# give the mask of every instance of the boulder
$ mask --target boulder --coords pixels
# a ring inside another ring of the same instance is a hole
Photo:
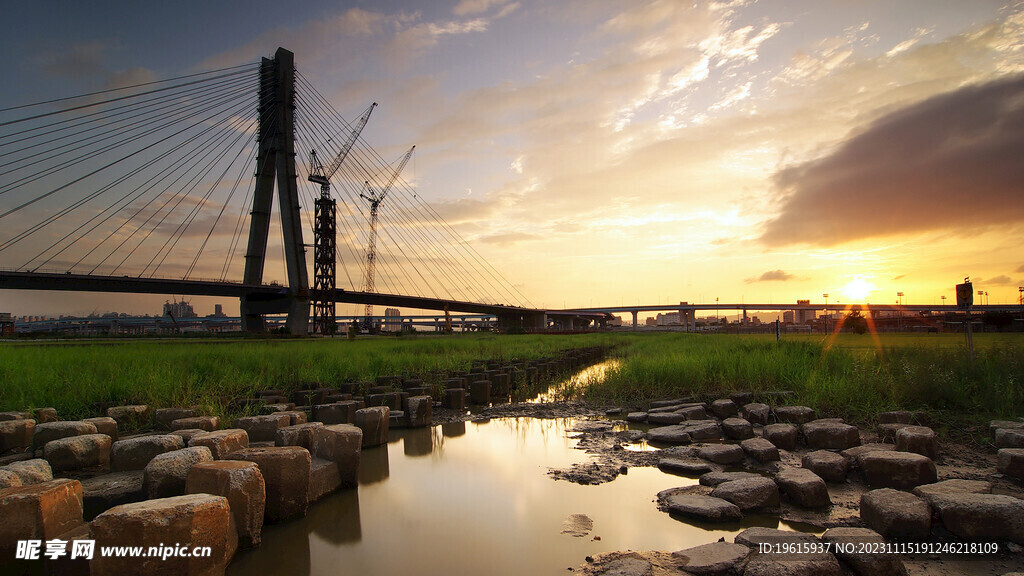
[[[712,497],[721,498],[734,504],[744,511],[754,510],[768,512],[777,511],[780,503],[779,490],[775,482],[768,478],[759,477],[734,480],[720,484],[710,493]]]
[[[806,406],[782,406],[775,409],[776,418],[778,422],[787,422],[799,425],[807,423],[815,419],[815,410]]]
[[[664,498],[665,507],[670,514],[707,522],[729,522],[741,520],[743,515],[739,507],[721,498],[696,494],[677,493],[669,495]]]
[[[152,414],[151,408],[147,405],[125,405],[121,406],[111,407],[107,409],[107,416],[113,418],[118,424],[119,428],[130,429],[136,429],[148,425]]]
[[[118,441],[113,443],[110,450],[110,465],[112,471],[138,470],[144,469],[151,459],[160,454],[184,448],[184,440],[179,436],[168,434],[164,435],[142,436]]]
[[[0,454],[11,450],[22,450],[31,446],[36,426],[36,421],[32,419],[12,419],[10,420],[0,421]]]
[[[103,512],[118,505],[141,501],[146,499],[143,483],[144,472],[140,470],[110,473],[82,480],[83,504],[83,514],[85,520],[90,521]]]
[[[886,423],[884,424],[879,424],[876,428],[879,441],[885,443],[890,442],[894,443],[897,432],[901,429],[912,425],[905,423]]]
[[[819,539],[812,534],[764,527],[752,527],[739,532],[734,539],[734,543],[743,545],[756,551],[762,545],[771,545],[776,546],[782,544],[820,544]]]
[[[913,489],[912,493],[922,498],[932,506],[935,498],[945,495],[965,493],[986,494],[992,493],[992,484],[988,481],[956,479],[950,479],[930,484],[922,485]]]
[[[937,455],[937,445],[936,434],[931,428],[920,426],[908,426],[898,429],[895,438],[895,445],[896,451],[909,452],[920,454],[925,456],[931,459],[935,459]]]
[[[234,422],[234,427],[246,431],[250,442],[274,442],[278,428],[286,427],[291,425],[291,417],[287,414],[276,412],[271,414],[236,418]]]
[[[746,454],[760,463],[764,463],[781,460],[778,448],[771,442],[763,438],[749,438],[741,442],[740,446]]]
[[[335,463],[338,470],[339,480],[342,487],[355,488],[358,483],[358,469],[361,457],[362,437],[362,430],[354,425],[341,424],[317,428],[313,433],[311,443],[311,453],[315,456]]]
[[[796,505],[805,508],[818,508],[831,505],[830,497],[824,480],[809,469],[802,468],[785,468],[775,476],[775,481],[782,492],[792,502]]]
[[[846,480],[848,469],[848,462],[845,457],[837,453],[825,450],[818,450],[804,455],[801,461],[801,466],[809,470],[826,481],[831,482],[842,482]]]
[[[891,411],[889,412],[883,412],[878,414],[878,424],[911,424],[913,419],[913,413],[908,411]]]
[[[8,551],[14,551],[19,540],[33,539],[42,540],[51,540],[83,523],[82,488],[78,480],[58,479],[34,484],[8,488],[0,492],[0,542],[0,554],[7,558]]]
[[[963,492],[932,495],[931,500],[937,516],[947,530],[963,540],[983,542],[1000,541],[1007,541],[1024,546],[1024,501],[1011,496],[999,494],[980,494]]]
[[[48,461],[44,459],[30,459],[5,465],[0,469],[9,471],[17,475],[22,485],[30,485],[49,481],[53,480],[52,469]]]
[[[864,473],[868,485],[875,487],[882,487],[895,488],[901,490],[910,490],[919,485],[935,483],[937,479],[937,473],[935,465],[928,457],[914,453],[893,451],[887,452],[866,452],[858,457],[858,463],[860,468]]]
[[[753,427],[749,421],[741,418],[727,418],[721,422],[721,428],[727,438],[737,440],[744,440],[754,437]]]
[[[1024,479],[1024,449],[1018,448],[1004,448],[998,450],[997,457],[997,468],[998,472],[1017,479]]]
[[[796,426],[786,423],[781,423],[777,424],[770,424],[763,427],[763,437],[780,449],[787,450],[792,450],[796,448],[798,437],[798,430]]]
[[[181,437],[187,447],[192,438],[199,435],[208,433],[208,431],[201,429],[194,428],[190,429],[173,430],[170,433]]]
[[[1024,429],[1024,421],[1018,420],[992,420],[989,424],[989,431],[994,440],[997,429]],[[1,421],[4,418],[0,418]]]
[[[675,413],[682,415],[688,421],[707,420],[708,416],[706,410],[703,405],[690,405],[677,410]]]
[[[364,448],[386,444],[388,440],[390,409],[385,406],[379,406],[361,409],[356,411],[355,425],[363,431],[362,444]]]
[[[312,411],[312,420],[328,425],[341,424],[352,424],[355,420],[355,413],[359,408],[357,402],[352,400],[326,404],[314,405]]]
[[[895,451],[895,447],[893,444],[877,443],[869,443],[840,451],[840,454],[846,458],[848,462],[849,468],[856,468],[857,460],[860,455],[870,452],[879,451]]]
[[[702,545],[674,552],[672,555],[678,563],[681,570],[688,574],[693,574],[699,576],[709,576],[738,573],[742,568],[751,552],[750,548],[739,544],[723,542],[713,542]]]
[[[44,457],[50,464],[52,471],[63,471],[94,467],[106,467],[110,464],[111,438],[105,434],[90,434],[86,435],[69,437],[51,441],[44,446]]]
[[[196,416],[191,417],[176,419],[170,422],[170,428],[173,430],[198,429],[206,431],[214,431],[219,427],[220,419],[218,416]]]
[[[812,449],[819,449],[842,450],[860,445],[860,438],[859,431],[856,427],[829,419],[820,419],[803,424],[803,432],[806,438],[808,447]]]
[[[109,435],[112,441],[118,441],[118,430],[117,421],[107,415],[102,417],[98,417],[82,419],[81,421],[92,424],[96,427],[97,433]]]
[[[626,417],[627,422],[640,423],[645,422],[649,416],[647,412],[629,412]]]
[[[33,449],[42,449],[48,442],[63,438],[98,433],[96,426],[90,423],[79,421],[60,421],[40,424],[35,425],[33,436]]]
[[[761,403],[749,403],[745,405],[739,413],[752,424],[766,425],[768,424],[771,411],[768,405]]]
[[[404,405],[406,415],[407,425],[414,428],[430,426],[432,423],[432,410],[433,402],[431,397],[426,395],[412,396],[405,400]]]
[[[717,418],[723,420],[731,417],[738,416],[738,405],[730,399],[720,399],[712,402],[711,407],[712,414]]]
[[[899,555],[880,553],[884,548],[885,540],[879,533],[867,528],[839,527],[828,529],[822,536],[822,541],[831,546],[839,560],[848,567],[857,576],[907,576],[907,571]],[[870,549],[876,547],[877,552]]]
[[[743,406],[752,402],[753,400],[753,392],[735,392],[730,394],[729,398],[738,406]]]
[[[151,576],[155,574],[223,574],[238,547],[238,539],[227,498],[208,494],[192,494],[116,506],[93,519],[89,537],[95,541],[97,550],[104,547],[155,547],[162,549],[179,545],[210,548],[211,555],[179,556],[173,553],[165,558],[160,556],[138,557],[96,554],[90,562],[91,576],[126,575]]]
[[[739,479],[758,478],[763,478],[759,474],[747,472],[709,472],[699,477],[699,484],[703,486],[715,487],[723,483]]]
[[[266,489],[264,480],[257,463],[245,461],[222,460],[222,461],[196,463],[189,471],[186,481],[186,493],[191,494],[205,493],[227,498],[240,546],[246,548],[260,546],[261,534],[265,512]]]
[[[229,454],[249,447],[249,437],[245,430],[239,429],[225,429],[193,436],[189,441],[189,446],[205,446],[209,448],[215,460],[225,459]]]
[[[32,417],[31,413],[20,411],[4,411],[0,413],[0,421],[6,421],[24,419],[31,419]]]
[[[230,453],[228,459],[254,462],[258,465],[266,486],[266,497],[265,522],[278,522],[306,514],[309,502],[308,497],[311,469],[311,457],[308,450],[296,446],[249,448]]]
[[[320,422],[308,422],[306,423],[289,426],[278,429],[276,434],[275,441],[275,446],[300,446],[310,450],[313,435],[316,429],[322,428],[324,424]]]
[[[995,435],[995,443],[997,448],[1024,448],[1024,429],[997,429]]]
[[[866,525],[888,539],[896,539],[912,541],[927,541],[931,524],[931,509],[926,501],[910,493],[888,488],[881,488],[862,494],[860,504],[860,516]]]
[[[699,460],[695,460],[674,458],[662,458],[658,464],[658,468],[662,471],[668,473],[689,476],[704,474],[712,470],[711,466],[704,462]]]
[[[649,413],[647,416],[647,423],[654,425],[675,425],[684,422],[687,418],[682,414],[671,412],[659,412],[655,413]]]
[[[299,425],[300,424],[307,423],[308,419],[306,412],[303,410],[287,410],[279,412],[279,414],[283,414],[289,416],[289,426]]]
[[[160,408],[155,410],[153,414],[154,425],[159,429],[166,430],[172,429],[172,422],[179,419],[186,419],[196,417],[200,415],[199,410],[188,408],[179,408],[174,407],[170,408]]]
[[[196,446],[164,453],[157,455],[145,466],[143,483],[146,497],[152,499],[183,495],[189,470],[197,463],[214,461],[209,447],[203,446]]]
[[[720,464],[726,465],[739,463],[743,461],[745,455],[744,451],[740,446],[731,444],[710,444],[700,446],[698,450],[698,455],[703,459]]]

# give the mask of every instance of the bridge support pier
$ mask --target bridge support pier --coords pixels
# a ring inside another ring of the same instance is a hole
[[[631,311],[632,317],[632,328],[633,330],[637,330],[638,324],[638,310],[633,310]]]

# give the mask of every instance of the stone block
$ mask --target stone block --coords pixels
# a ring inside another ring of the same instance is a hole
[[[42,408],[39,408],[34,411],[34,418],[37,423],[45,423],[58,421],[58,417],[56,409],[52,407],[46,407]]]
[[[685,415],[673,412],[653,412],[648,414],[647,419],[647,423],[654,425],[676,425],[685,421],[686,419]]]
[[[1024,449],[1018,448],[1004,448],[998,450],[997,457],[997,468],[999,472],[1008,476],[1019,479],[1024,479]]]
[[[264,480],[256,462],[224,460],[220,461],[196,463],[189,471],[186,483],[186,493],[191,494],[205,493],[223,497],[228,500],[240,546],[244,548],[260,546],[265,510],[266,489]]]
[[[931,496],[931,501],[939,519],[949,532],[964,540],[982,542],[1007,541],[1024,546],[1024,500],[1001,494],[949,493]]]
[[[778,473],[775,478],[776,483],[789,500],[798,506],[806,508],[817,508],[831,505],[830,497],[824,480],[813,472],[804,468],[786,468]]]
[[[225,497],[206,494],[190,494],[116,506],[94,518],[89,537],[95,540],[97,550],[103,547],[153,547],[183,545],[191,547],[211,547],[211,556],[128,557],[95,555],[90,563],[91,576],[153,576],[159,574],[223,574],[238,547],[238,538],[228,501]]]
[[[915,453],[892,451],[885,452],[877,451],[863,454],[858,457],[858,465],[863,472],[869,486],[893,488],[900,490],[911,490],[918,485],[935,483],[937,479],[937,473],[935,465],[932,460],[925,456]]]
[[[153,414],[153,418],[156,428],[164,430],[168,430],[172,429],[171,423],[176,420],[198,417],[200,414],[198,410],[190,408],[181,408],[174,407],[170,408],[160,408],[155,410]]]
[[[0,453],[6,452],[10,450],[22,450],[31,446],[36,425],[36,421],[31,419],[10,419],[12,420],[0,421]]]
[[[23,485],[30,485],[49,481],[53,480],[52,469],[48,461],[36,458],[12,463],[4,466],[0,469],[6,470],[17,475]]]
[[[219,427],[220,419],[218,416],[196,416],[192,417],[181,418],[171,421],[170,426],[171,430],[178,431],[176,430],[199,429],[210,432],[215,430]]]
[[[683,415],[686,421],[701,420],[708,420],[708,415],[703,405],[693,405],[677,410],[676,413]]]
[[[828,482],[842,482],[846,480],[848,469],[848,462],[847,458],[837,453],[825,450],[818,450],[804,455],[801,462],[802,467],[809,470],[823,479]]]
[[[352,424],[355,420],[355,413],[359,408],[357,402],[352,400],[327,404],[315,405],[312,410],[312,420],[320,422],[326,425],[345,424]]]
[[[727,438],[737,440],[743,440],[753,438],[754,434],[752,424],[747,420],[740,418],[728,418],[722,421],[721,426],[723,432]]]
[[[312,442],[311,453],[316,457],[334,462],[338,468],[340,481],[343,487],[356,487],[358,482],[358,470],[361,454],[363,431],[354,425],[340,424],[315,429],[312,435]]]
[[[664,507],[671,515],[708,522],[731,522],[740,520],[743,516],[741,509],[736,505],[724,499],[705,495],[682,493],[673,493],[662,498],[659,493],[659,500],[664,501]]]
[[[763,437],[780,449],[787,450],[792,450],[796,448],[798,437],[798,430],[796,426],[786,423],[780,424],[770,424],[764,427],[763,432]]]
[[[258,466],[265,482],[266,490],[265,522],[277,522],[305,515],[308,507],[308,496],[311,468],[311,457],[309,451],[297,446],[249,448],[231,453],[227,459],[255,462]]]
[[[730,399],[720,399],[712,402],[711,406],[711,410],[714,416],[722,420],[732,417],[738,416],[738,408],[735,402]]]
[[[745,455],[744,451],[740,446],[732,444],[709,444],[698,447],[698,455],[703,459],[723,465],[737,464],[743,461]]]
[[[87,418],[80,421],[92,424],[96,427],[97,433],[109,435],[112,441],[118,441],[118,428],[117,421],[110,417],[105,416],[101,417]]]
[[[722,483],[715,487],[710,496],[723,499],[734,504],[743,511],[753,511],[774,512],[778,510],[780,503],[779,488],[773,480],[759,476],[750,478],[743,478]]]
[[[753,424],[766,425],[768,424],[771,411],[768,405],[761,403],[749,403],[744,405],[740,413],[740,415]]]
[[[836,556],[852,571],[855,576],[907,576],[907,571],[899,555],[883,553],[885,549],[885,540],[879,533],[867,528],[838,527],[828,529],[822,536],[822,541],[837,551]]]
[[[137,429],[147,426],[150,422],[152,414],[151,408],[147,405],[125,405],[107,408],[107,416],[112,418],[118,423],[119,429]]]
[[[59,421],[40,424],[36,424],[33,434],[33,440],[32,444],[34,449],[41,449],[50,441],[68,437],[98,433],[96,426],[90,423],[79,421]]]
[[[1024,420],[992,420],[989,424],[989,432],[993,439],[995,438],[996,431],[1000,429],[1024,429]],[[4,419],[1,416],[0,421]]]
[[[28,539],[51,540],[83,523],[82,486],[78,480],[58,479],[35,484],[9,488],[0,493],[0,555],[7,557],[8,551],[15,551],[18,541]]]
[[[780,460],[780,456],[779,449],[769,441],[762,438],[749,438],[741,442],[740,446],[747,455],[758,462],[763,463],[771,462]]]
[[[392,410],[389,413],[389,429],[402,429],[407,428],[407,421],[405,416],[405,412]]]
[[[895,442],[895,438],[898,431],[902,428],[910,426],[910,424],[902,423],[885,423],[877,425],[876,430],[879,441],[884,443],[887,442]]]
[[[311,446],[312,437],[316,429],[321,428],[325,425],[320,422],[308,422],[278,429],[275,439],[275,446],[300,446],[309,450]]]
[[[112,444],[110,454],[110,461],[111,471],[139,470],[144,469],[151,459],[160,454],[184,448],[184,442],[182,438],[176,435],[167,434],[163,435],[142,436],[118,441]]]
[[[428,426],[432,425],[432,412],[433,402],[431,396],[414,396],[409,398],[405,402],[405,407],[406,419],[409,426],[415,428]]]
[[[44,457],[50,464],[52,471],[64,471],[95,467],[108,467],[110,462],[111,438],[105,434],[91,434],[62,438],[48,442],[44,448]]]
[[[650,415],[646,412],[628,412],[626,418],[627,421],[637,423],[645,422]]]
[[[443,407],[447,409],[460,410],[464,410],[466,397],[464,388],[446,388],[443,399]]]
[[[931,459],[935,459],[937,455],[937,445],[936,434],[931,428],[920,426],[907,426],[898,430],[895,437],[896,451],[909,452],[920,454],[925,456]]]
[[[276,437],[276,433],[279,428],[285,427],[291,425],[291,417],[287,414],[276,412],[276,413],[257,416],[241,417],[234,420],[234,428],[242,429],[246,431],[250,442],[262,442],[266,441],[273,442]]]
[[[701,576],[723,574],[738,574],[751,553],[751,549],[745,546],[733,543],[721,542],[713,542],[675,552],[671,555],[679,562],[680,567],[685,573]]]
[[[912,541],[926,541],[930,530],[932,514],[928,503],[913,494],[889,488],[882,488],[862,494],[860,504],[860,516],[866,525],[888,539],[898,539]]]
[[[913,419],[913,413],[909,411],[891,411],[889,412],[883,412],[878,414],[878,424],[911,424]]]
[[[146,499],[143,483],[144,472],[140,470],[110,473],[82,480],[83,504],[83,515],[85,520],[90,521],[98,515],[114,506],[141,501]]]
[[[185,494],[185,486],[188,473],[192,466],[201,462],[212,462],[213,458],[210,449],[205,446],[195,446],[156,455],[145,467],[143,484],[146,497],[150,499],[171,497]]]
[[[249,437],[246,431],[241,429],[225,429],[193,436],[189,441],[189,446],[205,446],[209,448],[215,460],[223,459],[229,454],[235,451],[247,448],[249,447]]]
[[[842,450],[860,445],[860,438],[859,431],[856,427],[830,419],[819,419],[804,424],[802,428],[809,448],[814,449]]]
[[[997,448],[1024,448],[1024,429],[997,429],[995,433],[995,443]]]
[[[815,418],[815,410],[806,406],[783,406],[775,408],[775,414],[778,422],[787,422],[800,425],[813,421]]]
[[[289,416],[289,425],[292,426],[307,423],[308,419],[306,412],[302,410],[290,410],[288,411],[282,411],[281,414],[285,414]]]
[[[259,407],[259,411],[260,415],[270,415],[282,412],[294,411],[296,407],[294,403],[287,402],[285,397],[282,396],[278,397],[264,397],[264,400],[269,402]],[[270,402],[270,400],[274,400],[274,402]]]
[[[4,469],[0,469],[0,491],[7,488],[18,487],[23,485],[19,476],[13,472]]]
[[[363,448],[382,445],[387,443],[390,420],[390,409],[385,406],[378,406],[356,410],[355,423],[363,432],[362,443]]]
[[[310,478],[307,496],[308,502],[313,503],[338,490],[341,486],[340,474],[337,466],[334,462],[316,457],[311,458]]]
[[[486,380],[478,380],[470,383],[469,391],[471,404],[481,405],[490,404],[490,382]]]
[[[21,411],[5,411],[0,413],[0,421],[6,421],[22,419],[31,419],[32,415],[30,413]]]

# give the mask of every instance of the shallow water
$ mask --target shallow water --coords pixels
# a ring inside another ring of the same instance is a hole
[[[567,434],[573,419],[502,418],[483,422],[458,423],[413,430],[394,430],[387,446],[363,450],[359,489],[340,492],[312,506],[306,518],[264,528],[261,548],[237,554],[227,574],[318,575],[483,575],[564,574],[593,554],[618,550],[676,550],[731,537],[742,527],[697,526],[678,521],[657,510],[654,500],[659,491],[697,481],[665,474],[654,468],[632,468],[612,482],[596,486],[583,486],[551,479],[547,474],[549,467],[563,467],[590,459]],[[563,520],[577,512],[593,518],[593,530],[586,538],[560,534]],[[772,518],[753,519],[757,525],[778,526]]]

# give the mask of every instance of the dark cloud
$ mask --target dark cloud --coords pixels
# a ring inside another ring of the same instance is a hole
[[[745,281],[748,283],[771,281],[787,281],[795,278],[795,276],[780,269],[778,270],[768,271],[756,278],[750,278]]]
[[[1002,224],[1018,224],[1024,216],[1024,162],[1020,162],[1024,144],[1024,76],[1017,76],[985,84],[968,86],[952,92],[936,96],[878,119],[862,132],[851,137],[831,155],[776,172],[775,183],[784,195],[781,214],[768,223],[760,240],[770,245],[801,243],[832,245],[857,239],[909,232],[942,229],[966,229]]]

